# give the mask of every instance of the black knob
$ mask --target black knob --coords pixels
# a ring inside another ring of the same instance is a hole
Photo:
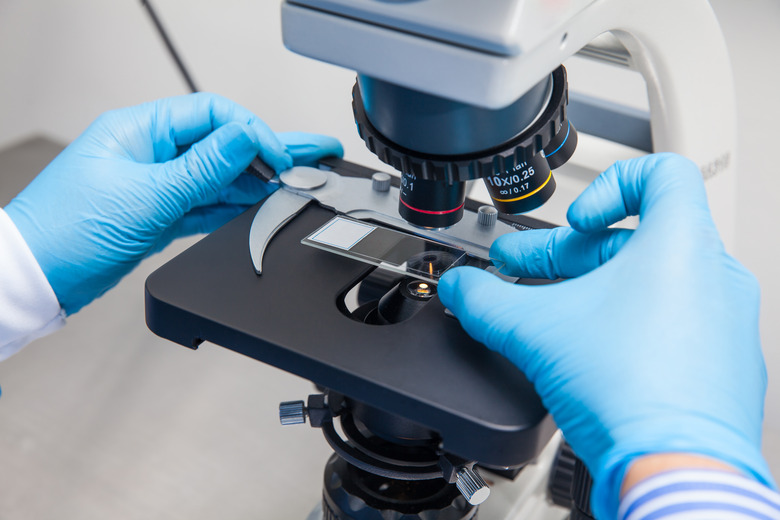
[[[562,507],[568,508],[572,511],[569,520],[592,520],[593,518],[590,506],[590,496],[593,481],[585,465],[576,455],[565,440],[560,447],[552,468],[548,489],[553,503]]]
[[[576,462],[572,491],[574,506],[573,510],[576,509],[580,515],[578,518],[589,519],[594,519],[591,509],[590,500],[593,481],[591,475],[583,462],[578,458]]]
[[[573,507],[572,490],[576,462],[577,458],[570,446],[566,442],[562,442],[552,466],[548,488],[552,502],[559,506],[570,509]]]
[[[476,520],[478,509],[467,502],[455,486],[442,479],[414,481],[402,481],[369,473],[352,466],[336,455],[332,455],[328,462],[325,471],[323,499],[323,516],[325,520]]]

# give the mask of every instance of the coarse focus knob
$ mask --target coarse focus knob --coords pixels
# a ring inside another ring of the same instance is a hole
[[[498,216],[498,212],[496,208],[490,205],[484,205],[478,208],[477,219],[479,225],[487,227],[491,227],[495,225],[497,221]]]
[[[558,506],[570,509],[573,507],[573,484],[575,473],[577,458],[569,444],[563,441],[560,446],[552,467],[548,484],[548,489],[552,502]]]
[[[284,425],[304,424],[306,421],[306,409],[303,400],[298,401],[282,402],[279,406],[279,415],[281,424]]]
[[[457,472],[456,487],[471,505],[479,505],[487,499],[490,493],[490,489],[480,475],[474,470],[465,466]]]
[[[388,192],[390,188],[391,184],[391,177],[389,174],[382,172],[377,172],[372,175],[372,190],[379,192]]]

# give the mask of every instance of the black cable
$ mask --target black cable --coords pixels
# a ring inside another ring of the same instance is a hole
[[[199,91],[187,69],[175,48],[151,4],[149,0],[141,0],[141,4],[145,7],[156,28],[183,77],[192,92],[194,93]]]

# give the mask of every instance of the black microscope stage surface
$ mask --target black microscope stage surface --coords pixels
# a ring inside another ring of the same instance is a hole
[[[266,246],[261,276],[253,268],[248,238],[254,217],[262,202],[200,241],[153,273],[146,281],[146,318],[149,328],[157,335],[193,349],[207,341],[289,372],[369,406],[406,419],[438,433],[444,451],[491,467],[516,467],[535,459],[556,429],[529,381],[511,362],[470,338],[435,296],[411,319],[390,325],[374,325],[357,321],[345,315],[337,301],[351,287],[375,269],[372,265],[301,244],[301,240],[335,216],[335,212],[312,202],[285,224]],[[348,162],[337,161],[334,171],[355,175]]]

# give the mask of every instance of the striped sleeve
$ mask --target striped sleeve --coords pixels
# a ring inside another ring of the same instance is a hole
[[[780,520],[780,494],[753,480],[735,473],[715,470],[690,470],[686,469],[660,473],[641,482],[629,490],[621,501],[618,513],[619,520],[756,520]]]

